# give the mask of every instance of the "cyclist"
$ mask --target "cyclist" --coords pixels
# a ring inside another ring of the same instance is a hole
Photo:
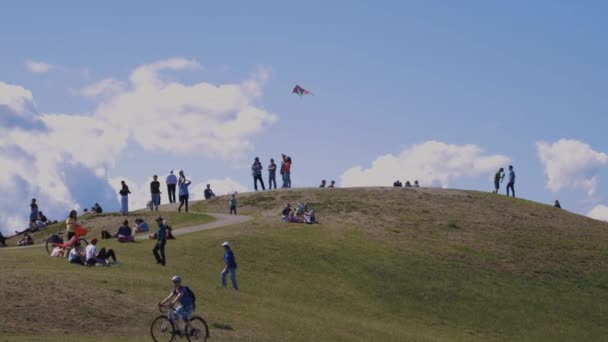
[[[193,298],[193,294],[187,286],[182,286],[182,278],[176,275],[172,279],[173,285],[174,283],[174,288],[168,297],[161,301],[159,305],[166,305],[168,304],[173,305],[179,301],[179,305],[176,309],[175,312],[177,316],[177,322],[180,333],[184,331],[189,319],[193,314],[195,304],[194,303],[195,299]],[[179,323],[180,317],[184,324],[180,327]]]

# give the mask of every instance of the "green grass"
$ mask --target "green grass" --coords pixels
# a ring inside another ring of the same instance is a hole
[[[150,321],[159,314],[153,306],[169,292],[171,275],[180,274],[197,295],[198,310],[209,322],[213,341],[492,341],[598,341],[608,334],[607,308],[608,298],[608,235],[605,224],[534,203],[468,191],[459,197],[449,192],[431,192],[349,189],[331,192],[303,190],[244,195],[239,200],[242,210],[256,215],[254,222],[187,235],[167,244],[168,267],[155,266],[151,253],[152,240],[133,244],[103,243],[116,250],[123,264],[107,268],[81,268],[47,256],[39,249],[0,251],[3,275],[0,279],[0,299],[11,319],[0,320],[0,336],[15,340],[136,341],[147,341]],[[285,201],[308,201],[316,208],[322,225],[283,224],[276,214]],[[239,292],[219,288],[219,273],[223,267],[221,242],[227,240],[233,244],[238,264]],[[61,310],[54,321],[47,318],[52,307],[45,299],[58,294],[57,305],[73,308],[78,320]],[[225,209],[225,198],[198,204],[198,208]],[[10,295],[25,290],[37,297],[29,305]],[[381,206],[383,215],[365,214],[364,209],[376,214]],[[66,293],[75,293],[76,298],[64,299]],[[29,324],[34,328],[26,332],[21,329]]]

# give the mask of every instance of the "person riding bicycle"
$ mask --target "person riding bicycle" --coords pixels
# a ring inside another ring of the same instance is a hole
[[[183,325],[180,327],[178,322],[178,327],[182,332],[185,331],[185,328],[188,323],[188,319],[192,316],[195,308],[195,300],[191,291],[187,286],[182,286],[182,278],[176,275],[172,279],[173,285],[174,283],[174,288],[168,297],[159,303],[161,305],[173,305],[179,301],[179,305],[175,311],[178,321],[181,319],[183,321]]]

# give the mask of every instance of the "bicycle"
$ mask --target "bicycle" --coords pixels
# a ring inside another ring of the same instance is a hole
[[[59,247],[65,249],[67,254],[72,246],[78,241],[84,249],[88,245],[88,241],[81,236],[87,236],[88,230],[79,226],[75,226],[75,234],[70,241],[64,243],[62,238],[63,232],[56,234],[52,235],[47,239],[45,247],[48,254],[50,255],[55,247]]]
[[[202,317],[198,316],[194,316],[190,317],[183,332],[175,328],[176,315],[174,307],[171,305],[164,305],[158,304],[159,311],[164,314],[154,319],[152,322],[150,330],[152,338],[156,342],[166,341],[168,342],[172,341],[177,337],[181,338],[186,337],[188,341],[206,341],[210,336],[208,325]],[[166,312],[162,310],[166,307]]]

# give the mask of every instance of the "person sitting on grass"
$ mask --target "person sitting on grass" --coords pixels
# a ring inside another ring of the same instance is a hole
[[[321,183],[319,187],[320,188],[325,188],[326,186],[326,181],[324,178],[321,182]]]
[[[98,241],[98,238],[93,238],[90,245],[85,248],[85,252],[86,262],[87,266],[94,266],[95,264],[108,265],[109,263],[109,259],[112,258],[115,265],[119,263],[114,252],[111,248],[107,250],[103,248],[97,253],[96,245]]]
[[[18,241],[18,246],[22,246],[33,245],[34,242],[32,237],[27,232],[23,234],[23,238]]]
[[[66,253],[66,249],[61,246],[56,246],[52,251],[50,255],[52,257],[57,257],[62,258],[67,256]]]
[[[139,218],[135,220],[134,233],[149,232],[149,226],[143,219]]]
[[[101,207],[98,203],[94,203],[96,204],[92,207],[92,211],[98,214],[104,213],[103,212],[103,211]]]
[[[330,188],[335,188],[335,180],[331,180],[331,182],[329,186],[327,187]]]
[[[83,266],[85,265],[84,261],[84,257],[80,242],[76,242],[71,250],[69,254],[69,263],[74,264],[78,264]]]
[[[6,239],[3,235],[1,231],[0,233],[0,247],[6,247]]]
[[[118,228],[118,230],[113,237],[117,238],[119,242],[132,242],[134,239],[132,235],[132,231],[130,227],[129,226],[128,220],[124,220],[122,226]]]
[[[282,220],[286,222],[288,221],[289,215],[291,211],[291,207],[290,203],[286,203],[286,204],[282,211]]]
[[[306,211],[304,215],[304,223],[311,224],[316,224],[315,211],[313,210],[310,211]]]
[[[204,191],[204,197],[207,201],[208,200],[216,196],[212,190],[211,191],[210,184],[208,184],[207,183],[206,188]]]

